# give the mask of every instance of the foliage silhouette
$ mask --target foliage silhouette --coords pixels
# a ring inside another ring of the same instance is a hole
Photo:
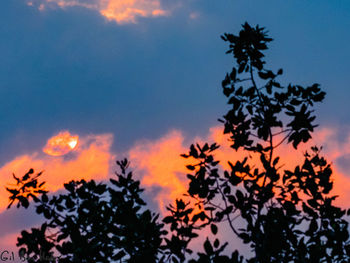
[[[139,181],[133,180],[132,173],[127,171],[129,164],[127,160],[117,161],[121,172],[116,174],[118,179],[110,179],[112,186],[102,183],[96,184],[94,180],[88,182],[84,180],[78,181],[72,181],[64,185],[67,193],[49,198],[42,185],[37,189],[37,176],[30,178],[33,170],[29,171],[22,179],[16,178],[18,185],[18,189],[7,189],[12,193],[10,206],[14,200],[18,200],[18,205],[29,207],[28,197],[32,197],[36,205],[36,214],[43,214],[47,221],[38,229],[34,228],[29,232],[23,230],[18,240],[18,246],[23,246],[20,251],[20,255],[29,258],[28,262],[47,262],[42,260],[42,255],[55,261],[58,257],[60,262],[115,262],[122,259],[132,262],[155,262],[160,249],[161,241],[161,235],[165,234],[162,229],[163,225],[157,222],[158,216],[148,210],[141,212],[140,208],[146,204],[139,195],[143,191],[139,186]],[[41,193],[41,198],[36,197],[35,193]]]
[[[272,262],[350,262],[350,249],[348,223],[345,219],[346,211],[333,205],[336,196],[330,194],[333,186],[331,165],[320,154],[321,149],[315,146],[305,153],[303,162],[291,170],[284,170],[276,150],[280,145],[290,143],[296,151],[300,144],[308,142],[315,127],[313,112],[314,104],[323,100],[325,95],[317,83],[307,87],[291,84],[284,86],[276,79],[283,74],[282,68],[275,72],[266,68],[263,53],[271,39],[264,28],[245,23],[238,35],[224,34],[221,38],[230,44],[227,53],[233,55],[235,65],[222,82],[223,93],[228,99],[229,110],[219,121],[224,124],[224,133],[229,135],[232,149],[243,153],[242,160],[229,162],[230,170],[219,169],[219,160],[215,160],[215,152],[220,146],[216,144],[191,145],[190,151],[182,156],[194,160],[193,164],[187,166],[189,183],[188,194],[190,201],[176,200],[175,204],[167,207],[169,214],[160,223],[156,214],[140,208],[145,205],[140,194],[139,182],[134,180],[131,172],[127,172],[128,160],[118,162],[121,172],[116,174],[117,180],[111,179],[112,186],[82,181],[73,181],[64,185],[68,193],[50,198],[37,179],[40,174],[31,178],[32,169],[21,179],[16,177],[18,188],[7,190],[12,194],[9,207],[17,200],[17,206],[28,207],[30,197],[36,204],[36,212],[43,215],[47,220],[41,227],[30,232],[23,231],[17,245],[22,247],[20,252],[32,258],[29,262],[40,262],[39,252],[52,256],[55,251],[59,253],[59,262],[186,262]],[[224,253],[229,244],[220,238],[220,232],[226,223],[234,236],[252,248],[252,256],[242,256],[236,250],[229,257]],[[205,239],[202,252],[193,257],[189,244],[200,235],[208,227],[213,235]],[[234,221],[240,217],[240,224]],[[54,233],[49,235],[50,228]]]

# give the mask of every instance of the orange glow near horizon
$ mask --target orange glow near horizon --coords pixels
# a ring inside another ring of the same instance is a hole
[[[190,144],[196,142],[200,144],[206,142],[210,143],[217,142],[221,147],[214,152],[215,159],[220,160],[221,169],[229,170],[228,160],[233,163],[246,157],[246,153],[239,151],[237,152],[230,147],[227,136],[223,135],[221,127],[212,127],[206,137],[188,138],[186,144],[183,134],[179,131],[173,131],[156,140],[142,140],[137,142],[128,152],[135,178],[141,181],[141,187],[146,188],[146,192],[150,194],[158,204],[162,213],[166,213],[165,207],[170,203],[174,202],[176,198],[183,198],[188,188],[188,181],[186,174],[190,172],[185,166],[189,164],[193,164],[193,160],[182,158],[180,154],[187,153]],[[111,151],[112,135],[106,135],[92,135],[79,138],[79,146],[76,140],[66,140],[66,146],[69,150],[74,149],[69,156],[54,156],[35,153],[19,156],[15,158],[0,168],[0,173],[5,183],[12,182],[12,171],[18,176],[22,175],[31,167],[38,171],[45,170],[42,179],[47,182],[48,191],[56,191],[62,188],[63,184],[69,180],[90,179],[107,180],[115,167],[110,168],[112,162],[116,160],[116,155]],[[303,161],[303,152],[311,146],[315,144],[319,146],[324,145],[322,153],[328,161],[334,162],[339,158],[350,154],[350,135],[340,144],[336,139],[338,133],[335,128],[325,128],[317,131],[312,142],[302,146],[296,152],[291,145],[281,145],[276,152],[276,156],[281,156],[279,163],[281,170],[292,169],[297,165],[301,165]],[[333,162],[332,167],[333,171],[334,189],[333,194],[338,195],[337,204],[343,207],[350,206],[350,178],[338,167]],[[3,186],[0,190],[0,210],[6,206],[8,196]],[[258,167],[259,161],[253,156],[248,161],[250,165]],[[67,133],[60,133],[65,138],[75,137]],[[48,141],[55,139],[56,135]],[[58,143],[60,151],[60,143]]]
[[[188,181],[186,174],[190,172],[185,166],[189,164],[193,164],[193,160],[185,159],[179,156],[182,153],[187,153],[189,145],[184,145],[184,138],[181,132],[177,131],[173,131],[163,137],[154,141],[141,141],[134,146],[130,151],[130,156],[131,162],[135,169],[145,173],[141,180],[142,185],[147,188],[152,187],[160,187],[161,190],[157,193],[155,197],[162,212],[166,212],[165,207],[168,204],[174,202],[176,198],[181,198],[188,188]],[[280,156],[280,160],[277,165],[281,171],[288,169],[294,169],[295,166],[303,164],[304,158],[304,152],[314,145],[321,146],[325,146],[321,153],[332,165],[333,172],[332,179],[334,183],[333,195],[339,195],[336,204],[342,207],[350,206],[350,177],[341,172],[339,168],[333,163],[337,158],[350,153],[350,135],[347,139],[347,142],[342,144],[337,143],[337,130],[333,128],[324,128],[315,132],[313,136],[314,139],[307,144],[301,146],[296,150],[289,144],[283,144],[275,150],[275,157]],[[197,142],[201,144],[205,142],[217,142],[221,147],[214,152],[215,159],[220,161],[220,166],[224,169],[229,170],[228,160],[234,163],[248,157],[246,153],[242,151],[236,151],[231,148],[228,140],[229,136],[222,134],[222,127],[218,126],[210,128],[209,134],[203,138],[195,138],[192,143]],[[260,164],[259,156],[250,156],[248,162],[251,167],[259,168]]]
[[[174,203],[176,198],[182,198],[184,193],[187,191],[186,178],[187,169],[185,165],[190,164],[188,160],[180,157],[180,154],[186,151],[186,149],[183,145],[183,141],[184,139],[181,133],[177,131],[173,131],[156,141],[140,141],[130,150],[129,154],[132,166],[140,173],[144,172],[145,173],[141,180],[141,185],[149,188],[152,187],[157,187],[161,188],[154,198],[158,202],[160,210],[164,213],[166,212],[165,207],[170,203]]]
[[[214,152],[215,159],[220,160],[220,165],[222,169],[230,170],[227,161],[234,163],[238,160],[242,160],[245,156],[243,152],[237,152],[230,148],[227,136],[223,135],[221,127],[212,127],[207,136],[185,139],[181,131],[173,131],[156,140],[140,140],[129,151],[129,158],[131,162],[131,168],[134,172],[136,179],[141,181],[141,187],[145,188],[146,192],[158,205],[163,217],[170,213],[166,210],[166,205],[175,203],[176,198],[183,198],[186,202],[190,199],[182,195],[188,191],[188,180],[186,176],[190,171],[186,169],[186,165],[193,163],[193,160],[182,158],[180,154],[187,153],[190,143],[217,142],[221,147]],[[63,184],[70,181],[83,179],[88,180],[108,180],[116,166],[110,166],[117,159],[111,148],[113,138],[111,134],[85,136],[79,137],[79,146],[69,145],[75,150],[68,156],[55,156],[45,155],[39,152],[18,156],[0,168],[3,183],[0,189],[0,214],[7,207],[9,194],[4,187],[13,185],[12,171],[18,176],[24,175],[31,167],[37,172],[44,170],[41,180],[46,181],[46,189],[52,193],[63,188]],[[338,131],[334,128],[325,128],[317,131],[312,142],[308,145],[304,145],[297,151],[290,145],[281,145],[276,152],[276,156],[281,156],[280,165],[284,165],[280,170],[291,169],[297,165],[301,165],[303,161],[303,152],[311,146],[315,144],[319,146],[324,145],[323,155],[331,162],[339,158],[350,155],[350,134],[341,142],[337,141]],[[343,208],[350,208],[350,177],[339,167],[332,164],[334,187],[331,195],[338,195],[335,204]],[[13,244],[18,233],[9,233],[2,244]],[[259,162],[253,157],[248,161],[253,165]],[[202,242],[194,242],[193,247],[201,246]]]
[[[43,154],[39,152],[35,152],[15,157],[15,158],[4,165],[0,169],[0,174],[3,182],[0,188],[0,211],[4,210],[8,204],[8,200],[9,194],[4,187],[13,186],[14,181],[12,177],[12,173],[21,177],[32,167],[36,172],[44,171],[40,180],[46,182],[45,188],[51,192],[54,192],[63,188],[63,184],[73,180],[79,180],[84,179],[88,181],[92,179],[97,180],[107,180],[111,173],[110,168],[112,161],[115,161],[116,157],[110,150],[114,137],[110,134],[102,134],[98,135],[92,135],[84,136],[79,139],[79,148],[72,143],[69,147],[76,149],[68,156],[54,156]]]
[[[155,140],[141,140],[129,149],[128,153],[132,168],[136,179],[141,181],[141,186],[145,191],[158,205],[162,216],[170,215],[165,206],[174,203],[177,198],[182,198],[186,201],[190,200],[182,195],[187,192],[188,187],[187,170],[186,165],[193,164],[193,160],[182,158],[180,154],[187,153],[191,143],[217,142],[221,147],[214,152],[215,159],[220,161],[221,168],[227,170],[231,169],[227,163],[229,160],[233,163],[246,157],[243,151],[237,152],[231,148],[227,136],[222,134],[222,126],[211,127],[207,136],[186,139],[180,131],[172,131],[162,137]],[[37,172],[44,170],[41,180],[46,182],[46,189],[53,193],[63,188],[63,184],[70,181],[83,179],[88,180],[108,180],[111,176],[116,167],[111,165],[118,157],[111,150],[113,136],[109,134],[79,136],[79,145],[73,140],[67,142],[69,148],[75,150],[66,156],[52,156],[37,152],[29,153],[25,155],[18,156],[1,167],[0,172],[3,182],[0,188],[0,213],[7,209],[9,193],[4,188],[14,183],[12,176],[13,171],[17,176],[23,176],[31,167]],[[283,165],[280,170],[292,169],[297,165],[302,165],[304,152],[312,145],[325,146],[321,153],[330,162],[336,162],[339,158],[350,156],[350,134],[340,142],[338,130],[334,127],[319,129],[313,136],[313,140],[309,144],[301,146],[297,151],[290,145],[281,145],[276,152],[276,156],[282,156],[279,165]],[[350,207],[350,177],[339,167],[332,163],[334,187],[331,195],[338,195],[335,204],[343,208]],[[14,246],[18,233],[8,233],[0,243],[5,247]],[[258,165],[259,161],[254,156],[247,161],[252,165]],[[197,248],[203,246],[199,239],[191,245]],[[230,234],[221,232],[220,235],[231,238]],[[204,233],[211,234],[207,228]],[[119,156],[123,159],[124,154]]]
[[[49,155],[54,156],[61,156],[66,154],[73,150],[77,146],[79,137],[78,135],[72,135],[67,131],[63,131],[61,132],[60,132],[56,135],[50,138],[47,142],[47,143],[43,149],[43,153],[44,152]]]

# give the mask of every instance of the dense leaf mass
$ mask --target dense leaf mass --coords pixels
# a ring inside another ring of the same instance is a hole
[[[78,181],[72,181],[64,185],[66,194],[55,195],[50,198],[46,195],[46,191],[42,191],[41,198],[33,197],[36,204],[36,213],[44,215],[46,222],[39,228],[33,228],[29,231],[23,231],[18,239],[17,246],[22,246],[20,254],[28,258],[28,262],[44,262],[48,258],[55,262],[59,259],[59,262],[117,262],[122,259],[131,262],[155,262],[160,250],[161,236],[166,234],[162,224],[157,222],[158,216],[148,210],[140,209],[146,204],[139,195],[143,190],[139,187],[140,182],[133,180],[133,174],[126,170],[129,164],[127,160],[117,161],[122,173],[116,173],[116,179],[110,179],[110,185],[97,183],[93,180],[88,182],[84,180]],[[32,179],[24,177],[18,181],[20,189],[26,188],[22,191],[9,190],[12,194],[11,200],[17,199],[20,205],[27,207],[27,201],[25,204],[22,200],[29,198],[28,194],[35,188],[33,183],[28,187],[28,180],[32,181]]]

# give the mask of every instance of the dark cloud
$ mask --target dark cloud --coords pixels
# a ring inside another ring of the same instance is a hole
[[[219,3],[205,0],[184,2],[169,17],[149,18],[140,18],[138,24],[118,25],[114,22],[108,22],[95,11],[79,7],[53,10],[41,12],[25,5],[24,1],[4,0],[0,12],[0,33],[2,37],[0,44],[0,117],[2,124],[0,134],[0,161],[9,160],[13,156],[45,144],[47,138],[59,130],[68,129],[77,134],[112,132],[115,136],[115,149],[126,150],[137,138],[158,138],[172,128],[182,129],[186,133],[204,135],[225,110],[224,101],[220,88],[220,82],[226,71],[230,70],[231,57],[224,54],[227,45],[218,37],[224,32],[237,32],[243,22],[258,23],[267,27],[275,40],[267,54],[272,68],[284,67],[286,75],[283,80],[306,84],[319,82],[327,89],[328,97],[319,110],[320,123],[350,123],[347,100],[350,96],[346,77],[349,60],[347,26],[350,21],[345,11],[349,9],[349,4],[316,4],[316,1],[286,3],[279,1],[264,2],[248,1],[241,3],[237,1],[226,1]],[[193,12],[197,14],[194,19],[189,18]]]

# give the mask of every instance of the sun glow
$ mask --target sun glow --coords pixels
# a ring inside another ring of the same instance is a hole
[[[69,142],[68,145],[72,148],[70,149],[74,149],[77,144],[78,140],[78,138],[74,139],[74,140]]]
[[[78,143],[78,135],[72,135],[67,131],[64,131],[60,132],[56,135],[50,138],[47,142],[47,143],[43,149],[43,153],[44,152],[49,155],[54,156],[61,156],[66,154],[74,150]]]

